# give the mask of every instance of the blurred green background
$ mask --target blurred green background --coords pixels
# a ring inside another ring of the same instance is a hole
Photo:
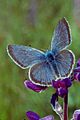
[[[10,44],[15,44],[30,45],[33,47],[43,50],[49,48],[50,48],[50,44],[53,32],[58,22],[64,15],[69,22],[71,28],[73,41],[70,47],[70,49],[74,52],[76,57],[76,62],[80,55],[80,29],[79,24],[80,20],[78,15],[77,14],[77,9],[76,4],[73,3],[73,0],[55,0],[5,0],[0,0],[0,120],[27,120],[26,115],[25,116],[26,111],[31,110],[38,113],[41,117],[43,117],[47,115],[52,114],[55,116],[55,120],[59,120],[59,118],[52,109],[50,103],[51,94],[55,91],[51,88],[39,94],[25,88],[24,84],[24,80],[28,78],[27,73],[28,71],[23,70],[14,64],[7,54],[6,49],[7,45]],[[80,108],[80,83],[74,83],[69,92],[69,120],[71,117],[73,112],[76,108]]]

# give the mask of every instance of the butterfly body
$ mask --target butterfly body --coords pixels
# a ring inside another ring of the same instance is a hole
[[[53,62],[55,59],[55,57],[52,51],[47,51],[45,54],[46,60],[50,62]]]
[[[66,49],[70,44],[72,40],[71,38],[70,31],[68,23],[65,18],[64,18],[60,20],[54,32],[54,37],[52,37],[51,48],[52,49],[45,51],[47,52],[43,52],[34,48],[26,46],[20,45],[8,45],[8,46],[7,50],[8,54],[15,63],[20,67],[24,69],[29,68],[29,79],[36,84],[43,86],[50,86],[52,82],[52,80],[57,80],[62,78],[69,77],[73,69],[75,58],[74,59],[74,55],[71,50]]]
[[[55,72],[56,73],[57,77],[59,77],[59,73],[57,67],[55,58],[56,58],[55,56],[55,52],[54,52],[50,50],[46,52],[45,57],[46,55],[46,60],[49,64],[53,72],[53,68]]]

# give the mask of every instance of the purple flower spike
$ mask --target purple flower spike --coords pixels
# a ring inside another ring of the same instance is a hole
[[[41,92],[47,88],[46,86],[42,86],[34,84],[30,81],[28,80],[27,79],[24,83],[25,87],[30,89],[36,92]]]
[[[73,116],[72,120],[80,120],[80,108],[79,110],[75,110]]]
[[[77,62],[77,67],[79,67],[80,65],[80,57]]]
[[[40,116],[34,112],[30,111],[28,111],[27,113],[26,111],[26,116],[27,116],[29,120],[39,120],[40,118]]]
[[[51,115],[49,115],[45,117],[40,119],[41,120],[54,120],[54,117]]]

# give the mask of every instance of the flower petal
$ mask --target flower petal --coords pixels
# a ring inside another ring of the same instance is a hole
[[[79,81],[80,83],[80,73],[74,73],[74,80]]]
[[[45,117],[38,120],[54,120],[54,117],[51,115],[49,115]]]
[[[63,98],[68,92],[68,89],[60,87],[60,88],[57,89],[57,92],[59,96]]]
[[[80,65],[79,67],[77,67],[74,69],[74,73],[79,72],[80,72]]]
[[[26,111],[26,116],[27,116],[29,120],[39,120],[40,118],[40,116],[34,112],[30,111],[28,111],[27,113]]]
[[[62,80],[65,84],[66,89],[67,88],[71,86],[72,84],[72,82],[70,78],[66,78]]]
[[[41,92],[47,88],[48,87],[44,86],[37,85],[33,83],[29,80],[25,80],[24,84],[26,88],[28,88],[36,92]]]
[[[80,120],[80,109],[74,111],[72,120]]]
[[[52,95],[51,101],[51,105],[55,108],[55,103],[58,99],[58,97],[57,93],[56,93]]]
[[[57,89],[57,88],[61,87],[65,87],[65,83],[60,79],[57,81],[52,81],[52,86]]]
[[[58,102],[57,100],[55,103],[55,109],[52,105],[53,110],[57,113],[55,114],[58,114],[61,120],[63,120],[63,111],[62,107]]]
[[[57,89],[61,87],[63,88],[67,88],[71,86],[72,84],[71,79],[70,78],[66,78],[61,80],[56,81],[52,81],[52,86]]]
[[[78,68],[77,66],[74,70],[74,74],[76,72],[80,72],[80,65]]]

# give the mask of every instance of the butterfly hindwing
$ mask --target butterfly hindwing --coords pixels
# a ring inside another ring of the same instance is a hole
[[[29,73],[30,81],[31,79],[34,83],[42,85],[51,85],[52,80],[54,79],[55,80],[56,79],[55,72],[56,71],[52,70],[50,65],[46,62],[42,62],[42,63],[37,64],[31,67],[30,71],[29,69]]]
[[[70,76],[70,74],[72,71],[74,63],[74,57],[73,53],[69,50],[65,50],[61,51],[58,55],[57,54],[55,58],[58,71],[61,77],[67,77],[69,74]]]
[[[8,45],[8,46],[7,50],[9,55],[15,63],[19,66],[24,69],[29,67],[33,65],[34,64],[35,64],[45,61],[45,57],[44,53],[38,50],[27,46],[19,45]]]
[[[71,43],[71,39],[70,30],[68,23],[65,18],[64,18],[60,20],[54,32],[54,34],[52,38],[51,46],[51,50],[56,52],[56,53],[60,51],[66,47]]]

